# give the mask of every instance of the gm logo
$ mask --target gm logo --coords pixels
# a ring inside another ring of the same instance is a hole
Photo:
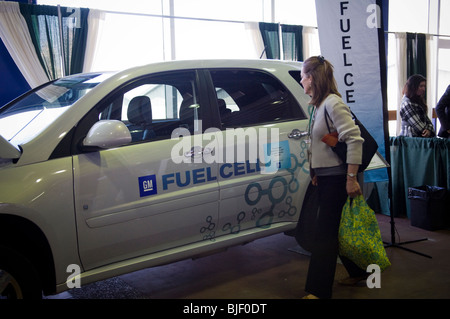
[[[138,178],[139,181],[140,197],[142,197],[157,194],[157,192],[156,175],[151,175],[147,176],[141,177]]]

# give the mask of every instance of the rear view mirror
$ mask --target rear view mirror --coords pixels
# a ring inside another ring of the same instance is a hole
[[[83,142],[83,146],[88,147],[96,147],[104,149],[118,147],[130,143],[132,139],[129,130],[123,122],[116,120],[100,120],[92,126]]]
[[[0,134],[0,158],[5,159],[16,159],[20,158],[21,154],[21,152],[19,148],[11,144],[4,138]]]

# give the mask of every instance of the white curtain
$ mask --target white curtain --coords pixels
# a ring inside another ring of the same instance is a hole
[[[85,58],[83,68],[83,72],[89,72],[93,71],[93,67],[96,56],[99,40],[101,36],[103,30],[105,19],[105,12],[100,10],[94,9],[90,9],[88,19],[88,30],[86,47]]]
[[[437,85],[438,87],[437,78],[437,69],[438,71],[437,62],[438,41],[438,37],[431,35],[426,35],[427,61],[427,76],[426,74],[427,82],[427,90],[426,88],[427,95],[428,115],[431,120],[432,118],[433,110],[435,107],[438,99],[437,94]]]
[[[31,88],[33,88],[50,81],[40,63],[31,39],[26,22],[20,12],[19,4],[16,2],[10,2],[0,1],[0,36],[4,43],[9,53]]]
[[[407,50],[406,33],[395,33],[396,47],[397,84],[397,116],[396,135],[398,136],[400,132],[401,128],[400,106],[403,95],[402,92],[405,84],[407,80],[407,64],[406,60]]]
[[[320,45],[319,40],[318,29],[314,27],[308,27],[304,26],[303,29],[302,33],[303,43],[303,60],[305,60],[310,57],[320,55],[321,51],[320,50]]]

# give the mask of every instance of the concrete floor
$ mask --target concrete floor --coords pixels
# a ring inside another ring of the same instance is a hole
[[[298,299],[305,295],[304,289],[309,260],[308,256],[299,252],[294,238],[280,234],[258,240],[244,246],[232,247],[228,251],[195,260],[187,260],[163,266],[143,270],[95,283],[51,297],[55,299],[229,299]],[[426,238],[426,240],[401,246],[429,255],[432,259],[395,247],[390,247],[386,250],[392,265],[381,274],[381,288],[369,289],[364,282],[356,287],[344,287],[335,282],[333,299],[450,299],[450,230],[429,231],[411,226],[408,219],[396,218],[396,243]],[[377,214],[383,240],[391,242],[390,217]],[[336,273],[336,281],[347,276],[342,264],[338,263]]]

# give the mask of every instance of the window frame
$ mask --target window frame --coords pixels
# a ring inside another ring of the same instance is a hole
[[[127,92],[137,87],[141,84],[155,82],[151,80],[167,76],[173,76],[180,77],[180,74],[188,75],[191,74],[197,91],[197,101],[200,105],[202,124],[202,133],[211,126],[212,120],[207,119],[211,111],[209,95],[205,87],[204,75],[198,69],[185,69],[181,70],[173,70],[147,74],[133,79],[117,87],[105,96],[102,100],[92,107],[90,111],[85,114],[80,120],[74,131],[73,136],[70,140],[71,145],[70,150],[71,155],[76,155],[94,151],[85,149],[81,145],[89,130],[99,119],[100,114],[110,105]],[[158,138],[142,141],[134,141],[121,147],[139,144],[170,139],[172,136],[166,135]],[[59,149],[64,149],[64,146],[58,146]],[[60,154],[58,157],[64,156]]]

